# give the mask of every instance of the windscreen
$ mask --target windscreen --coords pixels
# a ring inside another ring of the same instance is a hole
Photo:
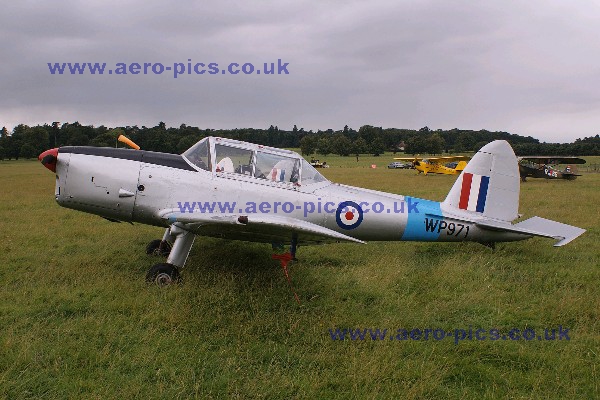
[[[302,163],[301,184],[303,185],[307,185],[325,181],[328,180],[323,176],[311,165],[304,159],[302,159]]]
[[[204,170],[210,171],[210,160],[209,143],[207,137],[194,145],[183,153],[183,156],[196,166]]]

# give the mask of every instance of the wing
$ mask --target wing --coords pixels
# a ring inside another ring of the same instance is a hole
[[[526,160],[538,163],[545,164],[584,164],[587,162],[583,159],[578,157],[562,157],[558,156],[554,157],[550,156],[524,156],[522,157],[518,157],[518,160]]]
[[[179,209],[165,209],[158,214],[170,224],[179,223],[185,229],[198,235],[215,237],[236,240],[270,243],[289,242],[293,234],[297,235],[299,244],[319,244],[346,241],[360,243],[365,242],[310,222],[291,217],[263,214],[251,214],[247,215],[235,214],[213,214],[191,213],[181,213]]]
[[[426,159],[432,162],[439,163],[445,163],[454,161],[469,160],[471,158],[467,156],[444,156],[440,157],[406,157],[394,158],[394,160],[405,161],[420,161]]]
[[[441,157],[430,157],[429,160],[432,161],[440,163],[446,163],[456,161],[467,161],[471,159],[470,157],[466,156],[443,156]]]
[[[423,159],[423,157],[400,157],[398,158],[394,158],[394,160],[403,161],[419,161]]]

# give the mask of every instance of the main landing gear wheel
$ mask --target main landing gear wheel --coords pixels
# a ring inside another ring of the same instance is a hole
[[[165,257],[169,256],[172,247],[168,242],[160,240],[161,239],[157,239],[151,241],[146,248],[146,254],[150,255],[159,256],[165,256]]]
[[[171,264],[165,263],[159,263],[150,268],[146,276],[146,281],[149,283],[154,283],[161,287],[165,287],[180,281],[180,275],[177,267]]]

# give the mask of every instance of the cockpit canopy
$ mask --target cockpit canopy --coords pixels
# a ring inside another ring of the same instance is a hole
[[[208,137],[201,140],[182,154],[188,161],[200,169],[221,175],[228,174],[238,174],[271,181],[300,185],[308,185],[328,180],[323,176],[300,155],[292,151],[274,148],[228,139],[213,137]]]

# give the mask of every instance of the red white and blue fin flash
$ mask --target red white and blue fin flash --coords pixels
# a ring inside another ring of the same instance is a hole
[[[465,210],[473,211],[483,213],[485,209],[487,195],[490,177],[469,173],[463,173],[462,184],[459,203],[459,208]]]

